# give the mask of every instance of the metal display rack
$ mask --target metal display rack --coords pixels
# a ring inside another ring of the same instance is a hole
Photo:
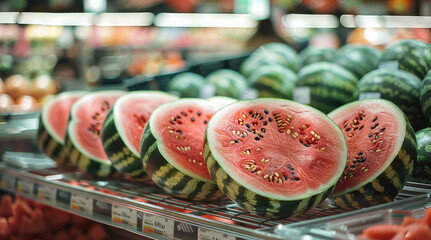
[[[295,226],[305,228],[323,228],[327,219],[333,219],[353,214],[359,211],[349,211],[334,207],[325,202],[308,212],[298,216],[284,219],[275,219],[262,217],[243,210],[227,198],[210,202],[197,202],[177,198],[162,191],[156,186],[133,181],[126,178],[104,179],[97,179],[87,176],[75,171],[69,171],[53,168],[33,170],[14,168],[1,163],[0,168],[0,189],[14,194],[18,194],[66,211],[146,237],[156,239],[214,239],[221,240],[262,239],[299,239],[297,235],[291,235],[279,230],[284,227]],[[373,208],[361,210],[371,211],[408,204],[417,201],[431,201],[428,194],[431,190],[431,185],[408,182],[393,203],[380,205]],[[307,236],[307,239],[331,239],[323,233],[304,231],[299,234],[301,238]]]

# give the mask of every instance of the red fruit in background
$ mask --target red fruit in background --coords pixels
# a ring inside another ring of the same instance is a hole
[[[0,218],[0,239],[8,239],[11,235],[11,231],[6,218]]]
[[[88,219],[77,215],[71,214],[71,223],[76,226],[79,227],[84,227],[91,223],[92,222]]]
[[[18,224],[17,220],[15,216],[14,216],[7,218],[8,224],[8,225],[13,235],[17,235],[18,233]]]
[[[165,0],[165,4],[172,8],[175,11],[181,13],[189,13],[193,12],[196,4],[197,0]]]
[[[87,235],[89,239],[96,240],[104,240],[108,238],[108,235],[106,231],[101,224],[94,223],[96,224],[91,225],[90,229],[88,231]]]
[[[339,8],[339,4],[337,0],[303,0],[302,3],[304,5],[310,8],[314,13],[323,14],[333,13]]]
[[[5,217],[5,218],[13,216],[12,208],[12,204],[13,200],[11,195],[7,194],[5,195],[3,195],[0,205],[0,217]]]
[[[70,237],[69,237],[65,230],[61,230],[63,231],[60,231],[56,234],[55,235],[53,239],[56,240],[74,240]]]
[[[14,203],[12,205],[12,211],[15,218],[16,216],[17,221],[20,222],[23,217],[30,217],[32,213],[32,209],[31,208],[25,201],[20,199],[16,199]]]
[[[401,225],[404,226],[408,226],[412,224],[417,224],[423,221],[422,219],[412,217],[408,216],[405,216],[403,219],[403,221]]]
[[[38,209],[35,209],[35,210],[30,217],[26,216],[24,216],[20,222],[18,227],[19,233],[28,236],[34,236],[41,235],[48,231],[48,228],[44,220],[42,210]]]
[[[396,234],[404,228],[403,226],[390,224],[380,224],[368,228],[363,231],[363,234],[367,237],[371,239],[387,240],[391,240]]]
[[[65,228],[71,221],[71,214],[68,213],[64,211],[52,208],[47,208],[43,210],[44,215],[44,219],[47,224],[48,228],[53,232],[56,232],[60,230]]]

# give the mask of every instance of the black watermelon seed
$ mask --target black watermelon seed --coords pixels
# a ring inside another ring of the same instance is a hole
[[[268,121],[271,122],[272,122],[272,118],[268,118]]]
[[[249,112],[250,116],[253,112],[251,111]]]
[[[257,141],[259,141],[261,139],[258,137],[253,138]]]
[[[265,109],[264,112],[266,114],[270,113],[269,112],[269,111]]]
[[[261,128],[261,130],[264,134],[266,131],[266,129],[265,128]]]
[[[359,156],[363,155],[363,152],[359,152],[358,156],[359,154]]]
[[[386,127],[385,127],[381,129],[381,133],[382,132],[386,130]]]
[[[206,124],[207,124],[207,120],[204,120],[203,123]]]
[[[191,120],[193,122],[196,120],[192,117]]]
[[[304,144],[305,147],[310,147],[310,145],[308,144]]]
[[[249,128],[247,128],[247,131],[252,132],[254,131]]]
[[[201,114],[201,112],[197,112],[197,115],[200,116]]]
[[[368,137],[370,138],[374,135],[371,134],[369,134]]]
[[[371,121],[374,122],[379,118],[376,117]]]
[[[297,177],[294,178],[295,181],[299,181],[300,179]]]
[[[263,135],[259,134],[257,135],[261,138],[265,137]]]
[[[246,126],[248,128],[250,128],[250,124],[247,123]]]
[[[260,120],[263,120],[264,118],[265,117],[260,117],[259,121]]]
[[[181,115],[186,116],[186,113],[185,112],[181,112]]]
[[[263,125],[266,126],[267,124],[267,122],[263,122]]]

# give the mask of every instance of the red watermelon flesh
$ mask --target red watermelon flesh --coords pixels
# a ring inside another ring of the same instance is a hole
[[[150,124],[154,136],[160,144],[159,150],[168,162],[187,175],[206,181],[212,181],[206,166],[203,156],[203,143],[206,126],[213,115],[221,106],[221,105],[205,100],[199,99],[181,99],[164,105],[153,112],[154,117],[150,117]]]
[[[341,178],[332,194],[334,196],[341,195],[346,192],[356,189],[369,182],[369,179],[374,179],[384,171],[395,157],[402,145],[406,131],[404,126],[400,125],[398,119],[405,118],[382,101],[378,100],[376,101],[360,101],[348,105],[349,109],[343,107],[342,111],[333,111],[329,115],[342,130],[346,138],[348,147],[348,159],[345,169]]]
[[[72,91],[68,92],[64,92],[59,94],[45,105],[44,110],[46,109],[46,111],[42,111],[42,121],[44,121],[46,129],[57,142],[64,144],[64,140],[66,132],[69,115],[72,106],[79,98],[87,93],[87,91]]]
[[[160,92],[152,91],[138,91],[136,92],[130,93],[121,98],[115,103],[114,109],[114,119],[117,124],[117,129],[119,132],[120,136],[125,136],[127,141],[124,141],[127,146],[134,151],[136,155],[139,155],[140,144],[142,133],[153,111],[162,104],[175,100],[176,96]]]
[[[81,153],[105,161],[109,161],[104,151],[100,135],[103,122],[110,109],[114,103],[120,96],[124,94],[124,91],[102,91],[90,93],[82,97],[73,104],[71,111],[71,119],[68,125],[68,134],[70,135],[70,139],[74,146],[79,149]]]

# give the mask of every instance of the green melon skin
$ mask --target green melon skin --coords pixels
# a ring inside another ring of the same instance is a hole
[[[282,66],[278,65],[264,65],[259,67],[254,71],[250,74],[249,79],[252,85],[258,92],[258,97],[267,97],[288,99],[292,99],[294,86],[297,80],[297,75],[291,70]]]
[[[264,65],[272,65],[277,64],[288,68],[295,72],[299,69],[299,64],[298,57],[296,51],[286,44],[282,43],[275,42],[271,42],[262,45],[255,50],[246,60],[244,60],[240,67],[240,71],[246,78],[258,67]]]
[[[387,61],[398,61],[398,68],[416,75],[419,79],[423,79],[426,74],[431,68],[431,45],[419,40],[413,39],[407,39],[398,41],[391,45],[386,48],[381,59],[380,63],[383,63]]]
[[[413,171],[417,156],[417,145],[415,133],[407,117],[393,104],[385,100],[377,100],[380,101],[384,101],[388,104],[393,105],[393,109],[398,109],[404,117],[404,119],[400,119],[400,121],[404,120],[406,130],[403,142],[400,149],[395,157],[387,168],[375,178],[366,184],[345,194],[332,195],[326,200],[330,203],[338,207],[345,209],[359,209],[373,206],[390,202],[392,202],[404,186]],[[364,101],[376,101],[374,100],[364,100],[360,101],[356,101],[341,107],[328,114],[330,118],[337,111],[342,111],[343,108],[351,104],[359,104]]]
[[[423,183],[431,184],[431,127],[427,127],[427,128],[420,130],[416,132],[417,148],[417,158],[412,175],[411,176],[410,180],[418,182]]]
[[[205,85],[206,81],[204,77],[198,74],[190,72],[185,72],[177,75],[170,80],[167,87],[167,91],[179,96],[180,97],[192,98],[196,98],[200,96],[200,92],[204,85]]]
[[[283,218],[296,216],[304,213],[312,209],[324,201],[332,193],[335,188],[336,182],[331,186],[319,192],[317,192],[301,199],[282,200],[261,195],[261,194],[254,192],[252,188],[243,186],[229,175],[226,172],[220,165],[212,152],[212,147],[208,140],[208,125],[204,143],[204,158],[211,176],[213,178],[217,185],[228,197],[242,208],[246,210],[266,217],[277,218]],[[248,100],[239,101],[248,104],[248,101],[272,100],[279,101],[284,101],[288,104],[289,100],[270,98],[262,99]],[[340,137],[345,143],[345,139],[340,130]],[[347,144],[345,156],[347,157]],[[222,109],[228,109],[229,106]],[[323,113],[322,116],[327,117]],[[332,121],[328,117],[328,121]],[[334,127],[337,128],[334,122]]]
[[[307,65],[318,62],[333,62],[336,56],[337,51],[334,49],[326,48],[322,48],[310,46],[301,51],[298,56],[300,68],[301,68]]]
[[[318,62],[306,66],[299,71],[298,76],[298,80],[295,87],[310,87],[310,105],[320,110],[325,113],[328,113],[336,108],[354,100],[353,94],[355,90],[358,79],[349,71],[334,63],[324,62]]]
[[[357,84],[354,94],[355,99],[359,99],[361,93],[376,92],[380,93],[380,98],[388,100],[397,105],[408,117],[413,127],[416,131],[425,127],[428,125],[426,118],[422,112],[420,101],[421,81],[415,76],[402,70],[377,69],[365,75]]]
[[[104,122],[102,129],[102,134],[101,136],[103,145],[105,152],[112,164],[116,170],[130,176],[135,179],[145,182],[150,181],[139,157],[134,154],[126,145],[122,139],[115,125],[113,110],[113,108],[111,108]]]
[[[350,71],[359,79],[360,79],[366,74],[377,68],[380,60],[382,56],[382,52],[376,48],[370,46],[353,44],[349,44],[340,48],[337,52],[334,62],[345,68]]]
[[[428,123],[431,124],[431,69],[426,75],[421,84],[420,95],[420,102],[422,110],[422,111],[427,119],[428,119]]]
[[[215,88],[215,96],[224,96],[239,99],[241,98],[241,93],[248,87],[248,83],[244,76],[240,74],[240,73],[230,69],[219,69],[209,74],[206,79],[208,83],[212,84]]]

